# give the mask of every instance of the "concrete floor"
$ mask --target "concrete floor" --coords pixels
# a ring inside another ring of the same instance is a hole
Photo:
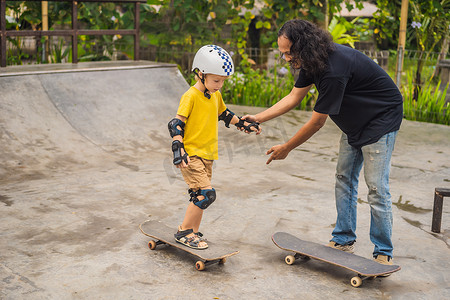
[[[394,215],[395,262],[403,269],[387,278],[365,281],[361,288],[350,287],[351,272],[316,261],[298,262],[291,266],[284,264],[285,252],[274,246],[270,238],[275,231],[285,231],[311,241],[327,243],[336,217],[334,202],[334,175],[340,131],[331,121],[309,141],[292,152],[286,160],[266,165],[266,149],[291,137],[308,119],[311,113],[295,111],[264,124],[261,136],[250,135],[220,125],[220,158],[214,165],[213,186],[217,191],[217,200],[205,213],[201,229],[208,239],[241,251],[222,265],[212,265],[202,272],[194,270],[195,258],[173,248],[162,246],[153,252],[147,248],[148,238],[139,232],[138,225],[148,219],[161,220],[174,228],[181,222],[188,199],[187,188],[178,171],[171,163],[170,139],[165,125],[175,114],[179,99],[187,86],[175,66],[127,62],[120,64],[79,64],[74,72],[70,66],[59,67],[56,73],[49,69],[8,68],[0,73],[0,172],[0,299],[363,299],[449,299],[450,294],[449,206],[445,199],[441,234],[431,233],[432,208],[435,187],[450,187],[450,126],[404,121],[397,140],[391,175],[391,187]],[[369,239],[369,209],[366,198],[367,189],[361,177],[356,254],[370,258],[373,247]],[[261,108],[228,105],[238,115],[258,112]]]

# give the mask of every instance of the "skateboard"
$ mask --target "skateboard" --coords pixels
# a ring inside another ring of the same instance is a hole
[[[285,257],[285,261],[288,265],[292,265],[298,257],[299,258],[307,260],[311,258],[353,271],[358,275],[353,277],[350,282],[353,287],[359,287],[365,279],[375,278],[378,276],[385,276],[401,269],[399,265],[387,265],[381,264],[369,259],[353,254],[323,245],[312,242],[302,240],[290,234],[283,232],[277,232],[272,236],[272,240],[276,246],[284,250],[291,251],[295,253],[294,255],[288,255]]]
[[[149,241],[148,245],[151,250],[155,250],[157,245],[166,244],[186,252],[200,259],[195,264],[195,268],[200,271],[204,270],[206,266],[215,263],[224,264],[228,257],[238,254],[239,251],[228,252],[228,250],[207,240],[208,248],[200,250],[190,248],[175,241],[174,237],[174,233],[176,226],[170,227],[159,221],[153,220],[149,220],[139,225],[140,230],[143,234],[154,239]]]

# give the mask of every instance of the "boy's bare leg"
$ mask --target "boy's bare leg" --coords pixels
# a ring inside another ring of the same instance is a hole
[[[181,230],[193,229],[194,232],[198,232],[202,218],[203,214],[203,210],[191,202],[190,202],[186,211],[185,217],[183,221],[181,226]],[[203,241],[199,243],[199,247],[207,246],[206,242]],[[202,187],[202,189],[209,189],[213,188],[210,186],[206,186],[208,187]],[[198,199],[201,200],[205,197],[199,195]],[[192,235],[188,235],[189,238]]]
[[[195,231],[193,232],[199,232],[198,231],[201,221],[203,213],[203,210],[191,202],[190,202],[186,211],[185,217],[181,226],[182,231],[183,230],[192,229]]]

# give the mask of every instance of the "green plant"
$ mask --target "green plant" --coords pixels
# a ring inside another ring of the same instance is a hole
[[[259,17],[261,22],[260,24],[264,29],[261,37],[262,45],[270,47],[277,47],[276,43],[277,39],[277,31],[286,21],[298,18],[304,19],[320,25],[324,28],[328,28],[329,24],[325,24],[329,18],[331,18],[337,14],[341,9],[341,4],[344,2],[349,10],[355,7],[362,8],[362,4],[363,0],[354,0],[352,5],[348,0],[264,0],[264,5],[261,11],[263,14]]]
[[[376,5],[378,9],[374,14],[373,17],[370,21],[374,30],[374,36],[379,45],[383,49],[393,49],[397,48],[399,31],[400,22],[401,6],[401,0],[377,0]]]
[[[446,102],[446,97],[448,85],[442,90],[439,89],[440,85],[440,81],[436,86],[431,80],[419,88],[414,82],[412,72],[408,76],[407,84],[403,87],[402,92],[404,99],[404,114],[405,118],[411,120],[435,123],[450,125],[450,102]],[[417,90],[417,98],[414,97]]]
[[[65,59],[69,54],[71,50],[68,46],[64,50],[64,39],[60,38],[58,44],[54,45],[53,46],[50,52],[50,61],[53,63],[62,63],[63,59]]]
[[[246,11],[242,16],[236,15],[232,18],[231,22],[233,35],[237,38],[234,44],[237,49],[238,54],[240,57],[239,64],[240,70],[246,73],[251,72],[251,67],[256,63],[250,59],[248,53],[244,52],[247,47],[247,34],[249,26],[251,22],[255,17],[250,11]],[[231,44],[231,42],[228,43]]]
[[[333,38],[334,42],[341,44],[349,44],[353,48],[355,48],[354,43],[359,41],[359,37],[355,35],[348,34],[347,32],[352,29],[354,24],[359,20],[356,18],[350,22],[349,22],[343,18],[333,17],[328,27],[328,29]]]
[[[21,42],[22,38],[18,37],[16,38],[8,38],[8,40],[13,46],[14,47],[8,49],[7,52],[7,64],[10,65],[22,65],[24,59],[28,59],[29,55],[25,53],[24,52],[21,46]]]
[[[273,70],[269,71],[265,70],[250,70],[246,73],[236,73],[229,79],[225,83],[222,89],[224,100],[228,103],[242,105],[264,107],[270,107],[287,95],[288,95],[294,85],[294,76],[284,67],[275,66]],[[311,93],[303,100],[297,109],[307,110],[311,110],[316,99],[316,95]],[[285,74],[282,77],[279,73]]]
[[[417,62],[417,67],[415,77],[415,82],[418,88],[422,83],[422,70],[431,52],[439,49],[436,49],[438,44],[440,44],[449,33],[450,21],[450,0],[443,0],[439,1],[435,0],[417,0],[411,2],[412,21],[411,26],[413,34],[410,35],[410,39],[415,38],[417,45],[417,50],[420,51],[420,56]],[[415,98],[417,98],[418,92],[416,89]]]

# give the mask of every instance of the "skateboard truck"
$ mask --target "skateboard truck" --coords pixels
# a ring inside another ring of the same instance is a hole
[[[300,259],[305,260],[305,261],[310,259],[310,257],[304,255],[298,254],[300,253],[296,253],[293,255],[287,255],[285,258],[285,260],[286,264],[291,265],[295,262],[296,259]]]
[[[158,240],[156,241],[152,240],[150,241],[149,241],[148,245],[151,250],[155,250],[157,245],[167,244],[163,242]]]

